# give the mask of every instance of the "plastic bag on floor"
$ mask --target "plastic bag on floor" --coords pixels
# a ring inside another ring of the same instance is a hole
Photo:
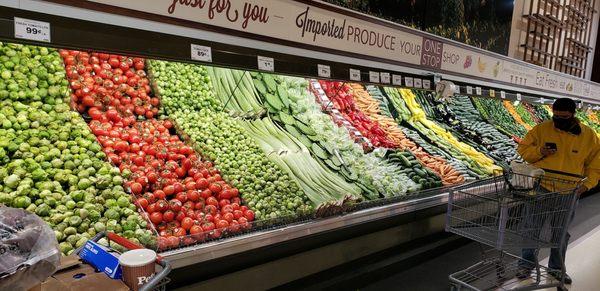
[[[22,209],[18,209],[5,207],[0,207],[0,290],[27,290],[44,281],[56,271],[60,264],[60,259],[61,255],[54,232],[45,222],[36,215]]]

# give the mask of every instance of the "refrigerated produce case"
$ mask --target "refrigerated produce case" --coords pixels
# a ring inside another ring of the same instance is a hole
[[[146,124],[156,127],[165,124],[155,116],[166,115],[176,124],[164,134],[181,137],[185,144],[192,145],[203,156],[214,154],[205,147],[206,141],[189,135],[191,129],[176,122],[197,114],[192,111],[179,111],[172,96],[159,96],[175,77],[161,81],[158,67],[166,63],[176,66],[199,66],[173,62],[200,63],[206,65],[213,84],[218,80],[220,87],[214,89],[222,100],[220,104],[187,104],[197,109],[214,106],[216,111],[228,109],[223,118],[262,121],[259,125],[273,124],[273,130],[287,133],[289,140],[300,149],[296,152],[333,176],[339,167],[330,160],[327,146],[321,146],[310,140],[310,129],[299,128],[295,130],[285,127],[301,121],[286,122],[286,118],[302,114],[280,98],[277,87],[292,79],[274,76],[278,83],[269,89],[269,81],[253,93],[237,91],[244,77],[252,85],[272,76],[263,68],[262,73],[240,71],[238,82],[229,82],[217,67],[235,68],[256,71],[261,56],[271,56],[275,66],[274,73],[320,79],[306,79],[310,96],[330,119],[335,122],[367,152],[374,150],[402,165],[407,157],[410,173],[398,171],[397,176],[407,175],[400,195],[382,190],[387,188],[364,184],[350,174],[338,174],[338,185],[358,183],[361,187],[347,186],[348,193],[332,193],[339,199],[315,198],[319,190],[309,189],[313,194],[295,207],[317,201],[320,208],[286,214],[273,211],[273,216],[262,217],[235,231],[212,231],[195,236],[188,231],[186,239],[179,239],[177,245],[161,246],[161,253],[176,270],[172,276],[174,287],[196,283],[199,287],[247,285],[250,289],[271,288],[400,245],[441,232],[444,225],[443,215],[451,182],[442,187],[438,183],[462,175],[468,180],[491,175],[496,169],[492,160],[497,162],[503,158],[496,156],[491,159],[476,151],[477,145],[462,142],[468,137],[452,130],[465,130],[469,122],[485,122],[485,133],[493,131],[488,124],[497,125],[496,137],[510,131],[495,123],[493,115],[488,115],[489,107],[477,105],[488,101],[472,103],[482,115],[456,117],[464,126],[460,129],[453,128],[454,122],[439,120],[443,113],[432,104],[446,101],[423,95],[423,84],[429,83],[430,93],[441,74],[430,68],[386,64],[334,52],[326,53],[317,50],[304,54],[280,45],[247,45],[256,41],[227,42],[228,35],[184,28],[166,33],[146,30],[151,21],[137,19],[128,27],[122,23],[135,18],[114,16],[115,26],[86,4],[79,8],[48,3],[57,2],[79,6],[70,1],[7,1],[0,13],[0,38],[6,41],[93,52],[107,52],[148,58],[138,69],[148,72],[152,88],[144,89],[150,98],[160,97],[162,105],[152,104],[143,112],[135,112],[132,124],[138,124],[141,132]],[[508,86],[483,79],[464,84],[464,75],[453,78],[460,94],[493,97],[502,91],[502,99],[526,102],[548,103],[546,93],[525,88],[518,91],[502,90]],[[51,22],[51,42],[15,37],[16,17]],[[544,119],[546,115],[535,115],[543,105],[510,104],[503,108],[519,107],[513,114],[531,114],[525,118],[529,123],[535,118]],[[211,60],[190,59],[190,45],[210,46]],[[80,111],[98,137],[93,126],[91,108],[81,99],[70,106]],[[354,114],[362,114],[376,126],[381,126],[381,131],[361,128],[364,124]],[[394,86],[383,78],[397,75],[407,79]],[[415,87],[414,80],[419,82],[418,98],[413,97],[411,91],[399,87]],[[312,182],[296,178],[299,173],[290,178],[306,188]],[[149,219],[150,230],[158,234],[161,230]],[[125,190],[134,194],[139,191],[130,182]],[[149,217],[144,206],[136,203],[143,217]],[[194,101],[194,88],[193,89],[182,98]],[[255,94],[254,105],[246,103],[248,94]],[[255,274],[271,274],[258,280],[250,280]],[[327,65],[329,78],[323,78],[322,65]],[[357,70],[362,83],[349,80],[356,78],[352,70]],[[77,89],[72,78],[69,84],[73,93]],[[478,93],[473,95],[472,86],[478,86]],[[338,96],[342,90],[347,90],[347,96]],[[361,194],[347,195],[355,189]],[[244,127],[245,131],[252,132],[253,127]],[[444,78],[453,79],[451,74],[445,74]],[[585,121],[593,124],[594,117]],[[64,60],[69,56],[60,52]],[[356,104],[348,104],[351,98]],[[452,168],[457,171],[446,174]],[[388,157],[392,151],[395,158]]]

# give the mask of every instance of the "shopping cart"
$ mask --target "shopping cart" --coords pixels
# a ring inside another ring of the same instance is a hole
[[[446,220],[446,231],[471,239],[490,249],[483,252],[483,260],[466,269],[450,275],[449,279],[453,290],[534,290],[555,287],[559,290],[566,290],[563,280],[556,280],[549,272],[559,272],[564,279],[564,258],[561,258],[562,270],[550,270],[536,262],[527,262],[520,257],[522,249],[557,248],[566,240],[567,229],[577,201],[576,191],[581,185],[581,180],[574,181],[547,175],[536,177],[509,172],[503,175],[452,188],[450,192]],[[523,265],[533,267],[533,274],[520,274]]]
[[[161,271],[156,274],[144,285],[138,291],[166,291],[166,286],[171,280],[166,276],[171,272],[171,267],[169,263],[158,255],[156,263],[162,267]],[[91,240],[97,242],[106,236],[109,242],[109,247],[111,241],[129,250],[144,248],[114,233],[110,232],[106,232],[102,231],[95,235]],[[75,253],[79,254],[83,248],[83,246],[75,250]]]

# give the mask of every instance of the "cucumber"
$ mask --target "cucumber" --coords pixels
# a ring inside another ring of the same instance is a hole
[[[337,166],[342,166],[343,163],[342,162],[338,157],[337,155],[333,154],[332,155],[330,158],[333,163]]]
[[[288,124],[285,124],[284,126],[287,132],[289,133],[296,138],[301,139],[299,138],[305,135],[303,134],[299,131],[293,126]]]
[[[267,89],[262,81],[257,79],[253,79],[253,82],[255,87],[260,94],[264,96],[264,95],[268,93],[267,90]]]
[[[288,94],[286,90],[283,86],[278,86],[277,88],[277,92],[278,96],[283,104],[286,106],[284,107],[288,107],[292,104],[291,103],[289,99]]]
[[[316,142],[320,141],[320,139],[318,135],[307,135],[308,138],[314,142]]]
[[[265,98],[267,102],[272,108],[276,109],[276,111],[280,111],[284,108],[284,104],[282,103],[281,102],[279,98],[271,94],[267,93],[265,96]]]
[[[311,147],[311,151],[312,151],[314,155],[323,160],[327,159],[329,158],[329,154],[320,146],[316,143],[312,143]]]
[[[334,155],[335,155],[335,153],[334,149],[332,145],[325,141],[321,141],[319,142],[322,148],[326,150],[329,154]]]
[[[423,178],[427,178],[427,174],[424,170],[416,168],[413,168],[414,172],[418,175]]]
[[[263,74],[263,80],[265,83],[268,90],[268,91],[273,93],[276,92],[277,88],[277,84],[275,80],[272,75],[268,74]]]
[[[313,129],[301,122],[296,122],[296,127],[302,132],[307,135],[316,135],[316,133]]]
[[[351,170],[346,168],[346,167],[342,167],[340,172],[345,178],[352,181],[356,181],[358,179],[358,175],[354,172]]]
[[[311,149],[313,142],[304,135],[302,135],[299,137],[296,138],[309,149]]]
[[[295,125],[296,123],[294,118],[290,115],[283,111],[281,111],[278,116],[283,123],[291,125]]]
[[[338,171],[340,171],[341,168],[339,166],[335,165],[333,161],[329,159],[324,159],[326,160],[323,160],[326,165],[333,170]]]

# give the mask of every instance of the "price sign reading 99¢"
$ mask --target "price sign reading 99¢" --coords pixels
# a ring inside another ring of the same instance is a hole
[[[274,59],[270,57],[259,56],[257,57],[258,63],[258,69],[260,70],[273,72],[274,70]]]
[[[51,42],[50,23],[15,17],[14,20],[14,30],[15,38],[47,42]]]

